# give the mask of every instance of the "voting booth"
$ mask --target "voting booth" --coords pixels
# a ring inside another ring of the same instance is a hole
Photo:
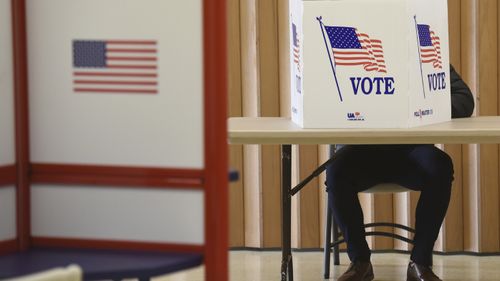
[[[13,241],[16,239],[16,170],[14,105],[14,90],[12,50],[12,35],[10,0],[0,0],[0,247],[8,251],[14,250],[17,246]]]
[[[447,0],[290,0],[290,64],[292,120],[302,128],[406,128],[451,120],[447,11]]]
[[[49,248],[49,254],[64,254],[66,249],[96,251],[95,261],[99,261],[99,251],[131,252],[131,256],[137,255],[145,268],[128,278],[137,278],[179,270],[205,264],[205,280],[227,280],[227,183],[228,179],[226,121],[226,90],[225,1],[195,0],[174,2],[159,0],[26,0],[20,1],[0,0],[0,273],[0,280],[18,274],[13,267],[5,267],[9,256],[16,256],[15,262],[25,265],[16,255]],[[85,264],[81,264],[84,279],[92,279]],[[77,250],[68,263],[81,261]],[[122,256],[113,265],[126,264],[126,258]],[[163,257],[173,258],[168,266],[161,261]],[[175,263],[176,254],[182,262]]]

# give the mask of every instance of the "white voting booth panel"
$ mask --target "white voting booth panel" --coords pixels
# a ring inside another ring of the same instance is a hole
[[[28,0],[27,7],[30,116],[31,162],[147,166],[189,168],[203,168],[203,107],[201,9],[201,0],[178,1],[173,9],[169,1],[157,0],[138,1],[134,0],[89,1],[73,0]],[[78,64],[77,60],[88,55],[88,49],[77,51],[78,42],[88,43],[90,41],[98,42],[92,48],[105,47],[107,54],[106,62],[88,60]],[[112,44],[113,41],[147,42],[152,41],[157,44],[140,46],[139,49],[155,49],[152,53],[140,53],[112,52],[113,49],[127,49],[138,48],[133,44]],[[135,73],[136,77],[122,76],[85,76],[80,72],[102,72],[101,75]],[[134,57],[143,56],[157,61],[112,60],[123,56]],[[108,68],[82,67],[81,64],[94,66],[102,62],[118,68]],[[137,81],[137,85],[117,84]],[[130,69],[118,67],[131,64]],[[138,83],[153,83],[147,87]],[[141,75],[157,75],[152,77],[141,77]],[[103,84],[94,80],[109,81]]]
[[[12,35],[10,7],[11,0],[0,0],[0,169],[5,169],[16,164],[15,158],[14,103],[13,78],[12,43]],[[0,184],[0,242],[16,238],[16,199],[14,182],[3,185]],[[0,172],[0,175],[8,176],[5,174]],[[3,182],[1,178],[0,182]]]
[[[12,43],[12,34],[10,8],[10,0],[0,0],[0,166],[11,165],[15,163],[15,146],[14,127],[15,123],[14,118],[14,102],[13,79]]]
[[[170,1],[158,0],[84,0],[27,0],[27,17],[29,86],[30,147],[31,161],[35,167],[53,165],[60,167],[71,165],[83,165],[92,167],[175,169],[200,170],[204,168],[203,83],[202,0],[177,1],[174,10]],[[129,185],[125,187],[99,184],[89,185],[59,182],[43,182],[31,185],[31,216],[32,236],[36,238],[106,240],[129,242],[153,242],[188,245],[203,245],[205,232],[204,217],[204,193],[199,186],[166,186],[151,188],[147,186]]]
[[[21,275],[34,261],[28,257],[43,247],[43,254],[51,255],[60,248],[72,248],[71,259],[86,258],[89,251],[91,260],[107,259],[109,250],[121,250],[127,256],[134,256],[134,250],[162,261],[163,266],[138,263],[136,268],[117,261],[109,263],[123,266],[103,273],[106,277],[129,278],[132,271],[143,279],[203,264],[205,281],[228,281],[228,232],[227,88],[225,0],[189,0],[176,2],[160,0],[0,0],[1,28],[12,29],[10,49],[0,43],[1,50],[11,54],[12,65],[2,63],[13,75],[0,78],[15,83],[13,98],[0,95],[0,142],[11,154],[0,154],[0,254],[9,257],[23,251],[18,264],[7,277]],[[13,86],[1,80],[3,88]],[[12,18],[1,16],[11,11]],[[4,214],[12,214],[11,219],[4,219]],[[89,267],[84,270],[90,274],[94,268]],[[8,112],[2,107],[10,103]],[[43,262],[52,259],[41,256]]]
[[[303,128],[406,128],[451,120],[447,10],[447,0],[290,0],[290,50],[292,101],[292,120]]]
[[[0,241],[11,240],[16,238],[16,199],[15,188],[12,186],[5,187],[0,187]]]
[[[189,244],[204,244],[203,192],[194,190],[186,191],[171,189],[167,190],[142,188],[138,189],[123,189],[115,187],[106,188],[87,186],[64,186],[34,185],[32,191],[32,206],[31,210],[32,222],[32,235],[39,237],[61,237],[83,239],[95,239],[152,242],[161,242]]]

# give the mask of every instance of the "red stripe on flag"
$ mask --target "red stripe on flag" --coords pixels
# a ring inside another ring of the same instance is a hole
[[[76,84],[100,84],[119,85],[157,85],[157,82],[151,82],[131,81],[121,81],[101,80],[74,80],[75,85]]]
[[[106,89],[100,88],[74,88],[75,93],[76,92],[92,92],[111,93],[137,93],[152,94],[156,94],[158,90],[154,90],[134,89]]]
[[[364,57],[346,57],[336,56],[334,57],[338,60],[364,60],[368,58]]]
[[[131,53],[156,53],[156,49],[124,49],[110,48],[105,50],[108,52],[112,52]]]
[[[107,57],[105,58],[109,61],[122,61],[120,60],[127,61],[157,61],[157,58],[155,57]]]
[[[356,65],[366,65],[371,63],[368,61],[361,61],[359,62],[337,62],[337,66],[338,65],[353,66]]]

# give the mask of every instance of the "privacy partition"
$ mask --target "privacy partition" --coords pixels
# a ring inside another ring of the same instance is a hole
[[[225,25],[225,2],[221,0],[164,1],[160,0],[21,0],[1,0],[0,97],[0,139],[0,253],[12,252],[13,248],[23,252],[40,247],[201,253],[205,266],[206,280],[227,280],[227,189]],[[9,21],[12,2],[13,26]]]
[[[15,181],[16,177],[15,160],[14,100],[12,66],[13,68],[12,51],[12,39],[11,16],[10,11],[11,6],[9,0],[0,0],[0,253],[10,252],[17,247],[16,242],[16,208]]]

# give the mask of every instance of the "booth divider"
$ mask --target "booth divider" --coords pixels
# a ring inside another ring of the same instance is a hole
[[[22,252],[29,251],[32,247],[85,248],[112,250],[136,250],[202,253],[205,266],[205,281],[221,281],[228,280],[228,191],[227,116],[226,45],[226,27],[225,0],[201,0],[203,5],[203,75],[204,169],[169,168],[101,165],[52,163],[32,163],[30,156],[30,135],[28,90],[27,35],[26,0],[11,0],[12,7],[15,111],[16,166],[0,167],[0,184],[15,183],[17,195],[17,239],[0,243],[0,254],[4,255],[15,250]],[[33,237],[31,226],[31,187],[34,183],[38,184],[71,185],[117,186],[133,189],[139,187],[144,188],[165,189],[174,188],[179,190],[192,189],[203,191],[204,215],[204,240],[203,245],[192,244],[162,243],[144,241],[127,241],[99,239],[83,239],[68,237]]]

